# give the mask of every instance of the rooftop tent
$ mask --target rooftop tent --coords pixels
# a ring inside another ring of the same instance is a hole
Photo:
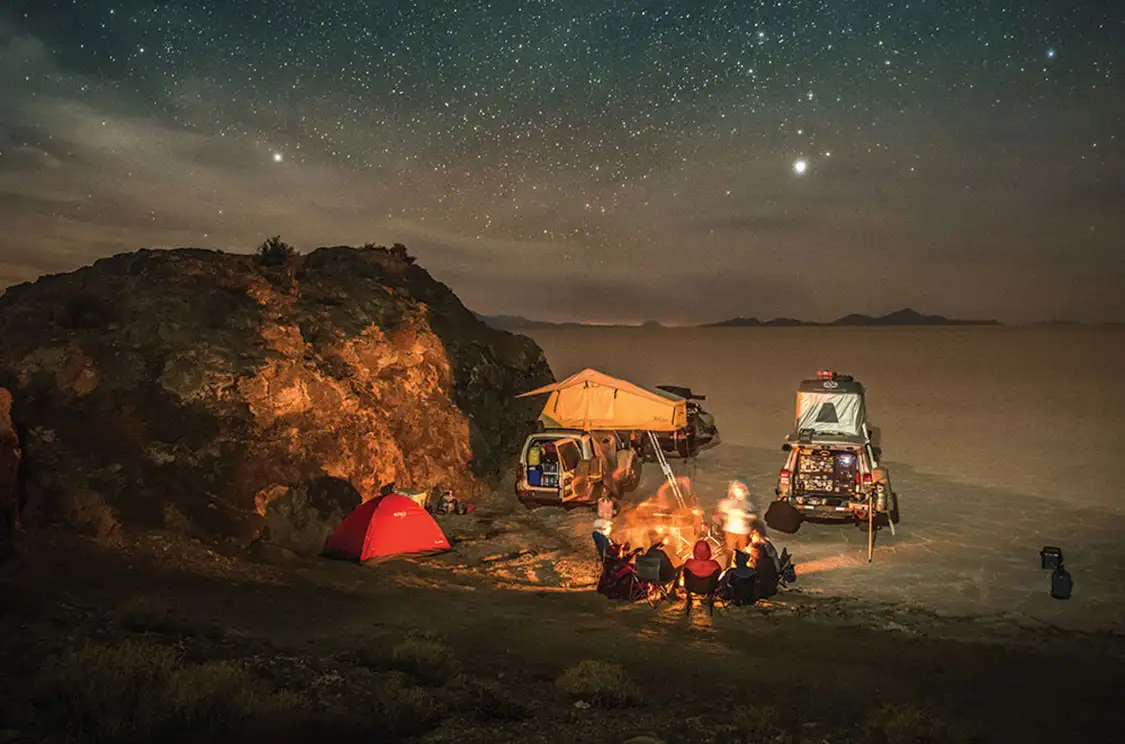
[[[836,380],[806,380],[801,383],[797,396],[796,431],[809,430],[819,433],[834,433],[852,436],[864,436],[863,426],[867,421],[864,387],[854,380]]]
[[[640,386],[588,368],[559,382],[524,393],[517,398],[550,393],[539,419],[548,427],[584,430],[632,430],[662,432],[678,431],[687,425],[686,399],[669,392]]]
[[[326,542],[323,554],[328,557],[362,562],[373,559],[389,558],[396,556],[439,552],[451,548],[448,540],[431,515],[408,496],[392,493],[366,502],[355,509],[340,525]]]

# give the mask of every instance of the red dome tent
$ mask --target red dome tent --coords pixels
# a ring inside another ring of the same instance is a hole
[[[450,549],[449,541],[430,514],[409,497],[394,493],[362,503],[344,520],[326,542],[323,555],[334,558],[363,561],[404,555],[437,552]]]

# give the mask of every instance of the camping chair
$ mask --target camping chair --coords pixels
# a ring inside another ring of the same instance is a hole
[[[690,616],[693,596],[700,597],[702,602],[708,607],[709,616],[713,616],[714,606],[720,585],[721,570],[717,570],[705,577],[700,577],[686,570],[682,572],[684,589],[686,597],[685,616]]]
[[[636,567],[631,563],[638,550],[626,552],[621,546],[612,544],[602,565],[597,591],[611,599],[623,599],[630,602],[634,602],[646,599],[649,592],[649,584],[638,577]]]
[[[797,578],[796,576],[795,565],[792,560],[792,556],[788,552],[787,548],[783,548],[779,561],[780,567],[778,572],[779,580],[779,585],[787,588],[789,584],[796,582]]]
[[[635,565],[638,579],[647,586],[646,598],[652,607],[656,608],[662,600],[674,598],[675,586],[679,572],[674,570],[670,576],[661,573],[664,563],[659,555],[641,555],[636,560]]]

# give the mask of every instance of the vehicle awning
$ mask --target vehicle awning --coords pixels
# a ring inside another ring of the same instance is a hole
[[[674,432],[687,426],[686,400],[676,395],[663,391],[644,387],[611,376],[594,369],[587,368],[561,381],[522,394],[516,397],[550,394],[539,419],[549,428],[569,428],[585,430],[632,430],[662,432]]]

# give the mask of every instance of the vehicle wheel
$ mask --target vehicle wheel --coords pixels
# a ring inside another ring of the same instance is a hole
[[[640,466],[632,469],[630,474],[621,486],[623,493],[630,493],[636,490],[639,486],[642,474]]]

